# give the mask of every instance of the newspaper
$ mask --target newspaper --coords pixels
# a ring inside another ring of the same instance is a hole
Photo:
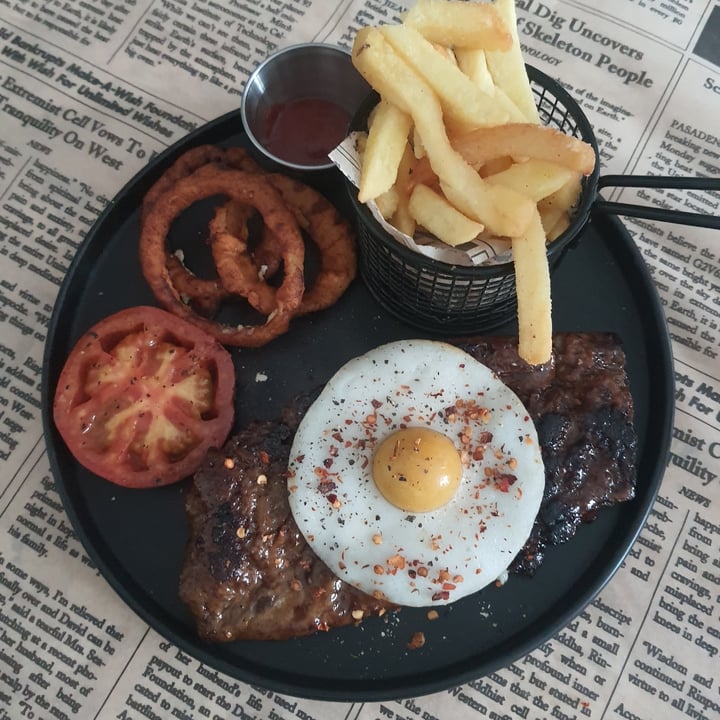
[[[143,718],[343,718],[357,720],[388,718],[608,719],[720,718],[720,687],[717,676],[720,635],[720,239],[717,231],[638,220],[625,221],[653,274],[666,314],[675,354],[676,414],[670,461],[652,514],[619,572],[594,601],[551,640],[508,667],[460,687],[410,700],[337,704],[284,697],[215,672],[179,650],[139,619],[110,588],[84,551],[64,511],[49,469],[40,416],[40,392],[44,341],[59,286],[86,232],[117,191],[160,151],[199,126],[236,107],[247,75],[272,49],[299,42],[320,41],[349,46],[358,27],[397,20],[405,5],[399,1],[239,0],[0,0],[0,569],[0,720],[80,717],[127,720]],[[720,169],[720,5],[713,0],[618,0],[603,5],[590,0],[517,0],[519,33],[527,61],[561,80],[587,113],[598,135],[604,173],[718,176]],[[609,198],[718,215],[719,193],[623,189],[609,193]]]

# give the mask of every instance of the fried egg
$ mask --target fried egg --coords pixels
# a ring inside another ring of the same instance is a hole
[[[491,370],[451,344],[413,339],[386,344],[348,362],[331,379],[305,415],[295,435],[289,462],[288,487],[290,505],[295,521],[312,549],[337,576],[367,593],[403,606],[443,605],[477,591],[500,577],[526,542],[538,511],[544,488],[544,469],[534,424],[519,399]]]

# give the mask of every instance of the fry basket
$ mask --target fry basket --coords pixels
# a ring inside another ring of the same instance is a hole
[[[405,322],[425,331],[450,335],[484,332],[514,319],[517,307],[514,267],[512,262],[490,265],[471,266],[453,265],[427,257],[404,246],[382,228],[365,205],[357,201],[357,189],[348,181],[347,186],[357,217],[360,272],[368,289],[383,308]],[[528,74],[542,123],[583,140],[592,146],[597,156],[597,142],[590,123],[574,99],[554,79],[528,65]],[[579,235],[588,219],[596,192],[599,170],[597,162],[593,174],[583,179],[583,189],[569,226],[558,238],[548,245],[547,254],[551,271],[557,266],[567,249]],[[375,95],[366,101],[353,120],[352,130],[366,130],[367,117],[379,98]]]
[[[404,246],[383,229],[365,205],[358,202],[356,187],[345,181],[357,216],[360,271],[370,292],[387,311],[409,324],[426,331],[449,335],[482,333],[513,320],[518,311],[513,262],[470,267],[445,263],[418,253]],[[560,236],[547,245],[547,256],[551,273],[557,267],[567,250],[577,242],[592,213],[603,213],[720,230],[720,215],[690,212],[658,205],[644,205],[604,200],[599,192],[608,187],[689,190],[720,193],[720,177],[660,175],[601,175],[597,142],[591,125],[576,101],[557,81],[530,65],[525,65],[542,124],[579,138],[592,146],[597,160],[593,172],[583,179],[581,192],[569,226]],[[377,94],[367,99],[352,121],[351,130],[366,130],[369,113],[380,98]]]

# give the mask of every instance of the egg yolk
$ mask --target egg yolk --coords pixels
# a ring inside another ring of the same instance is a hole
[[[399,430],[386,437],[376,449],[373,460],[373,479],[379,491],[389,502],[405,511],[420,512],[435,510],[450,501],[459,486],[462,475],[462,467],[459,453],[451,440],[433,429],[416,427]]]

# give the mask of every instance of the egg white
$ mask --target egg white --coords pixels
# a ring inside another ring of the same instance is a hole
[[[414,340],[394,342],[377,348],[347,363],[332,377],[304,417],[295,436],[290,457],[288,487],[290,505],[295,521],[313,550],[338,577],[366,592],[400,605],[419,606],[445,604],[475,592],[500,577],[527,540],[538,511],[544,488],[544,469],[534,424],[517,396],[486,367],[456,347],[442,342]],[[411,514],[389,503],[379,492],[371,476],[374,449],[384,437],[404,426],[425,426],[446,434],[463,453],[463,480],[453,500],[437,510]],[[482,459],[471,455],[480,447]]]

